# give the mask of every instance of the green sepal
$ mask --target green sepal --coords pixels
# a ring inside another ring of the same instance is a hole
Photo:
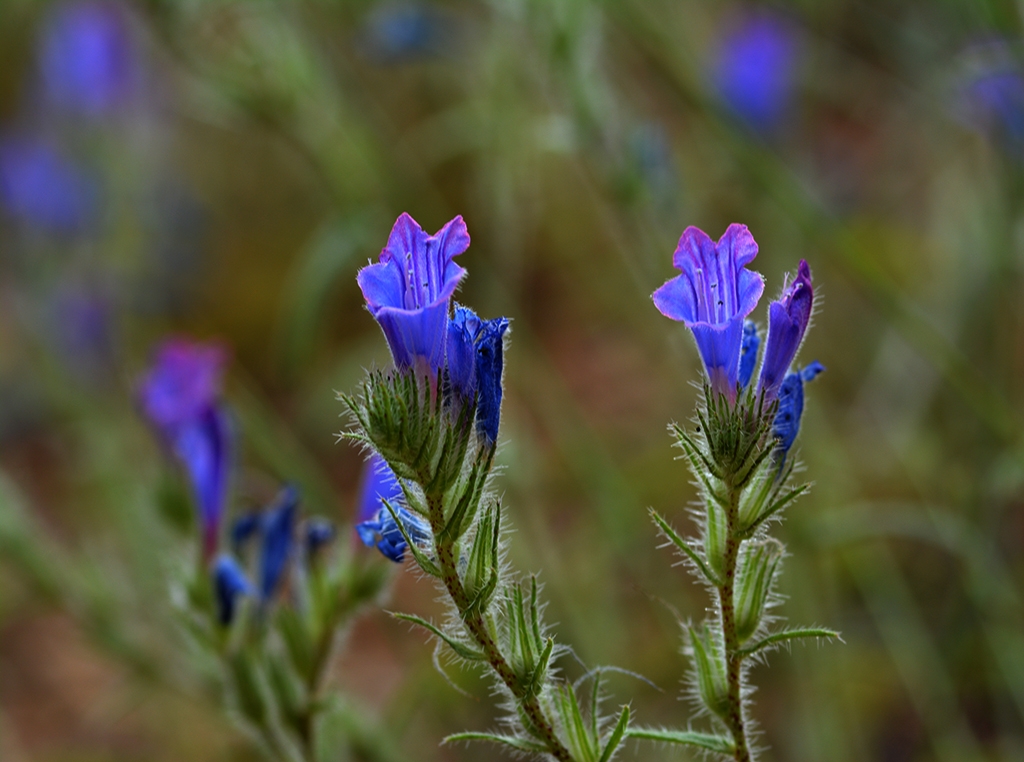
[[[287,607],[280,607],[276,613],[276,622],[278,630],[282,637],[292,664],[298,673],[307,680],[311,677],[315,662],[315,649],[309,628],[301,613]]]
[[[598,762],[610,762],[616,752],[622,744],[628,730],[628,726],[630,718],[630,707],[627,705],[623,705],[618,721],[607,739],[604,749]]]
[[[510,665],[515,673],[520,686],[527,691],[532,691],[534,675],[536,671],[540,652],[544,645],[536,640],[526,613],[521,584],[517,583],[510,587],[510,593],[506,599],[506,623],[507,649]]]
[[[499,541],[501,509],[500,502],[495,502],[493,510],[485,511],[478,524],[474,538],[466,570],[463,576],[463,584],[470,602],[467,608],[467,614],[485,610],[489,605],[497,588],[499,577]]]
[[[741,521],[741,528],[737,534],[742,538],[747,538],[753,536],[757,529],[767,520],[778,513],[809,489],[810,484],[803,484],[787,490],[774,490],[771,495],[772,499],[768,507],[761,510],[749,524]]]
[[[267,658],[267,674],[270,689],[276,701],[281,719],[292,729],[301,733],[303,717],[306,708],[306,698],[304,689],[295,674],[281,658],[272,655]]]
[[[701,701],[707,709],[722,718],[726,717],[730,709],[727,679],[724,663],[718,649],[712,640],[706,624],[699,629],[692,627],[688,628],[689,638],[693,653],[694,670],[697,678],[697,685]]]
[[[446,523],[438,538],[442,542],[446,541],[455,542],[468,530],[476,517],[493,460],[495,447],[488,447],[480,450],[468,475],[456,479],[452,488],[448,491],[445,502]],[[448,509],[448,505],[453,502],[454,506]]]
[[[771,537],[762,541],[746,543],[741,550],[737,574],[735,597],[735,631],[740,645],[750,638],[760,627],[783,552],[782,544]]]
[[[725,562],[729,537],[729,528],[727,515],[724,509],[712,501],[707,501],[705,506],[706,510],[705,519],[702,529],[704,552],[707,563],[717,579],[723,579],[725,572]]]
[[[666,538],[688,557],[698,568],[708,583],[716,587],[720,586],[720,581],[716,574],[712,571],[703,558],[690,546],[688,542],[679,535],[658,512],[651,508],[649,513]]]
[[[396,612],[389,612],[392,617],[400,620],[409,622],[425,629],[447,644],[458,657],[469,661],[486,661],[485,654],[455,639],[430,622],[418,616]]]
[[[744,657],[753,656],[767,649],[776,648],[787,642],[798,639],[825,638],[842,640],[840,632],[825,628],[793,628],[770,634],[746,648],[740,649],[737,653]]]
[[[478,732],[464,732],[450,735],[443,739],[443,743],[452,743],[462,741],[486,741],[509,746],[518,751],[539,754],[546,754],[550,751],[547,746],[527,739],[512,736]]]
[[[593,737],[584,720],[575,691],[571,685],[560,685],[555,694],[555,700],[562,722],[563,729],[566,737],[566,743],[577,762],[597,762],[599,750],[599,739]]]
[[[712,734],[688,731],[665,730],[649,728],[632,728],[626,731],[627,737],[652,741],[686,745],[725,755],[731,755],[735,752],[732,740],[724,736]]]
[[[232,655],[227,659],[227,663],[236,700],[240,713],[260,729],[264,727],[268,717],[268,703],[258,673],[258,668],[249,652],[244,650]]]

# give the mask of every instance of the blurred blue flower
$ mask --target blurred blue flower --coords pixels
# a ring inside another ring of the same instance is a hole
[[[490,320],[482,321],[476,339],[476,382],[478,391],[477,412],[477,431],[491,445],[496,441],[499,428],[502,396],[504,335],[509,326],[509,320],[503,317]]]
[[[788,374],[782,382],[778,397],[779,405],[773,424],[773,435],[778,440],[777,451],[783,459],[791,448],[799,431],[804,402],[803,384],[812,380],[826,368],[819,362],[815,360],[802,370]]]
[[[213,570],[213,574],[218,621],[224,626],[231,624],[235,615],[237,599],[239,595],[253,595],[253,589],[243,570],[232,556],[223,554],[218,557]]]
[[[368,16],[364,29],[364,39],[369,55],[383,62],[391,63],[413,60],[442,54],[451,47],[451,20],[437,8],[426,3],[380,3]]]
[[[307,555],[314,555],[321,549],[333,541],[337,531],[334,523],[327,519],[320,517],[312,517],[305,522],[305,547]]]
[[[261,523],[262,543],[260,561],[260,592],[261,600],[266,603],[272,599],[282,582],[295,548],[295,533],[298,514],[299,493],[295,487],[289,485],[284,488],[275,500],[275,504],[263,515]]]
[[[401,506],[400,502],[403,498],[403,492],[392,470],[378,454],[374,453],[365,463],[363,483],[360,494],[358,516],[360,520],[355,529],[362,542],[368,547],[375,547],[390,560],[401,563],[407,545],[402,534],[389,510],[384,505],[385,500],[395,509],[410,536],[418,542],[429,538],[429,529],[425,521]]]
[[[768,330],[758,389],[763,393],[766,401],[774,399],[785,376],[796,355],[810,321],[813,307],[813,289],[810,270],[806,260],[800,260],[796,278],[784,290],[782,297],[769,305]]]
[[[110,372],[113,365],[115,350],[113,305],[107,295],[101,291],[83,286],[70,284],[61,287],[54,293],[50,306],[49,331],[57,351],[78,376],[93,381]]]
[[[738,381],[741,389],[745,389],[749,384],[755,368],[760,344],[760,338],[756,323],[749,319],[744,321],[742,338]]]
[[[50,103],[60,108],[94,117],[109,112],[128,101],[138,92],[140,84],[139,61],[124,9],[116,3],[92,0],[59,4],[47,20],[40,43],[39,58],[45,95]]]
[[[29,138],[9,136],[0,139],[0,204],[9,215],[31,226],[58,233],[74,233],[86,228],[94,219],[97,205],[98,187],[95,181],[81,169],[63,157],[53,145],[41,138]]]
[[[746,226],[735,223],[729,226],[717,244],[698,228],[691,226],[683,232],[673,257],[673,264],[682,274],[668,281],[652,294],[655,305],[662,314],[671,319],[684,322],[693,334],[712,389],[732,401],[736,398],[745,317],[755,308],[765,287],[762,276],[745,268],[757,255],[758,247]]]
[[[237,518],[233,523],[230,531],[232,546],[235,553],[241,553],[245,546],[259,531],[261,522],[261,517],[259,513],[252,512]]]
[[[396,365],[400,369],[416,367],[435,376],[444,362],[450,299],[467,271],[453,262],[453,258],[463,253],[471,242],[462,216],[454,218],[435,235],[429,237],[408,214],[403,213],[396,222],[378,262],[360,270],[356,278],[370,311],[383,330]]]
[[[719,97],[727,109],[738,119],[757,132],[764,134],[771,133],[781,126],[794,102],[798,36],[792,23],[779,16],[762,11],[741,17],[719,41],[712,79]]]
[[[170,339],[159,347],[153,367],[142,377],[139,386],[139,398],[143,412],[156,429],[163,443],[184,468],[190,480],[202,525],[204,558],[211,558],[217,547],[219,530],[227,499],[230,460],[231,432],[227,414],[220,403],[220,385],[225,352],[218,346],[193,343],[183,339]]]
[[[961,106],[967,122],[985,135],[1007,153],[1019,159],[1024,157],[1024,74],[1016,62],[1010,58],[999,65],[983,71],[965,84],[960,94]]]

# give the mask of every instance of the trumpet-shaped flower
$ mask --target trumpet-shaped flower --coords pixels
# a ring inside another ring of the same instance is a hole
[[[796,355],[810,321],[813,304],[813,291],[810,268],[805,259],[801,260],[796,278],[784,290],[782,297],[769,305],[768,330],[759,383],[759,388],[767,401],[775,398],[786,374]]]
[[[172,456],[181,464],[189,479],[202,524],[204,557],[210,559],[216,549],[219,530],[227,499],[230,460],[231,432],[228,417],[219,400],[224,351],[217,346],[197,344],[181,339],[170,339],[158,350],[155,363],[140,383],[139,394],[142,409]]]
[[[433,236],[428,236],[412,217],[403,213],[396,222],[377,263],[368,265],[359,271],[357,278],[369,310],[383,330],[396,365],[400,370],[417,365],[435,375],[444,363],[450,299],[467,271],[452,261],[469,247],[470,239],[462,216],[454,218]]]
[[[655,305],[663,315],[677,321],[682,321],[693,334],[712,389],[734,401],[736,396],[745,317],[755,308],[764,288],[763,277],[745,267],[757,256],[758,247],[746,226],[732,223],[716,244],[701,230],[692,226],[683,232],[673,257],[673,264],[682,274],[668,281],[652,294]]]

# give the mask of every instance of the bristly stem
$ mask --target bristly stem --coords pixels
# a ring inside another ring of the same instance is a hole
[[[545,714],[536,695],[531,694],[521,684],[491,635],[480,609],[472,606],[458,573],[453,547],[453,542],[442,534],[445,524],[443,502],[440,497],[430,496],[428,502],[437,562],[445,587],[469,633],[481,648],[489,664],[514,697],[536,732],[543,740],[551,755],[561,762],[573,762],[572,755],[559,739],[552,723]]]
[[[729,483],[726,511],[728,534],[723,562],[723,571],[721,583],[717,588],[721,616],[722,638],[726,663],[727,689],[727,713],[725,720],[733,739],[734,755],[735,762],[750,762],[751,758],[746,736],[743,697],[743,654],[740,650],[740,644],[736,629],[734,592],[741,539],[739,531],[739,498],[741,490]]]

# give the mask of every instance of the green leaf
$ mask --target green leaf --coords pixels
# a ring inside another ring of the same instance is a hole
[[[598,762],[610,762],[615,753],[621,744],[627,731],[630,717],[630,709],[628,705],[624,705],[622,709],[618,722],[610,735],[600,758]]]
[[[705,562],[698,554],[652,507],[648,512],[659,527],[667,539],[686,555],[698,568],[709,583],[716,587],[720,585],[719,579],[711,570]]]
[[[691,746],[726,755],[731,755],[734,750],[732,740],[726,737],[711,734],[688,731],[663,730],[647,728],[633,728],[626,731],[627,737],[667,743],[672,743]]]
[[[519,751],[541,754],[546,754],[549,750],[546,746],[530,740],[517,737],[477,732],[464,732],[447,736],[443,739],[443,743],[450,743],[462,741],[487,741],[509,746]]]
[[[741,552],[735,595],[735,628],[738,641],[742,643],[752,636],[759,628],[765,612],[783,552],[782,544],[773,538],[768,538],[762,541],[745,543]]]
[[[768,520],[771,516],[775,515],[809,489],[810,484],[803,484],[786,492],[783,496],[778,498],[745,528],[740,533],[741,538],[746,538],[752,536],[758,527]]]
[[[840,632],[825,628],[795,628],[771,634],[746,648],[740,649],[737,653],[744,657],[752,656],[768,648],[773,648],[789,641],[808,638],[822,638],[842,640]]]
[[[449,636],[432,623],[417,616],[395,612],[388,612],[398,620],[406,621],[424,628],[443,641],[461,658],[471,661],[485,661],[486,657],[483,653]]]

